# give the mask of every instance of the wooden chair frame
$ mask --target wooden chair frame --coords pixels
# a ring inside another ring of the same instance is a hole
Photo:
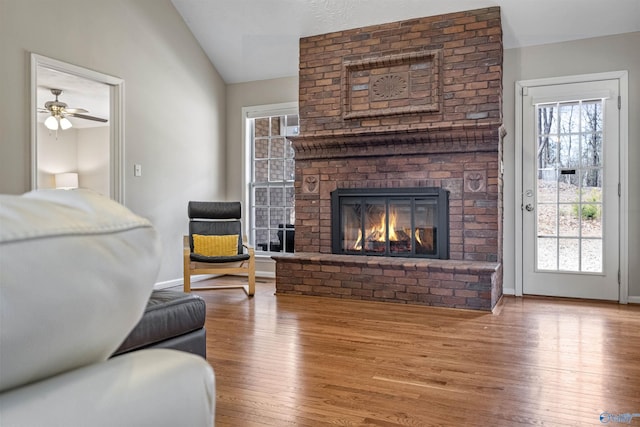
[[[190,256],[191,250],[189,236],[185,235],[183,239],[183,260],[184,292],[188,293],[192,290],[210,290],[223,289],[242,288],[248,296],[252,297],[255,293],[255,252],[253,247],[249,246],[246,242],[246,237],[243,237],[243,242],[242,246],[246,249],[249,255],[249,260],[226,263],[207,263],[191,261]],[[191,287],[191,275],[202,275],[200,274],[232,275],[243,274],[247,274],[248,278],[248,284],[228,285],[216,285],[197,287]]]

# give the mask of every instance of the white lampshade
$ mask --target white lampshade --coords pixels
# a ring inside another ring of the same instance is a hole
[[[62,117],[60,120],[60,127],[64,130],[68,129],[72,127],[72,123],[65,117]]]
[[[48,129],[53,130],[57,130],[59,125],[57,120],[55,116],[50,116],[45,120],[44,124]]]
[[[55,175],[55,184],[57,189],[73,189],[78,188],[78,173],[61,173]]]

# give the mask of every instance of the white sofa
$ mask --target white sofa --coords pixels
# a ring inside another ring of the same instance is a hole
[[[160,260],[159,238],[151,224],[119,204],[88,190],[40,190],[20,196],[0,194],[0,425],[4,427],[21,426],[214,426],[215,382],[213,370],[202,357],[174,350],[160,349],[137,351],[109,359],[141,317],[157,276]]]

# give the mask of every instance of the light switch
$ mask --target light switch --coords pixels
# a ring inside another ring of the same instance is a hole
[[[134,164],[134,175],[135,177],[139,177],[142,176],[142,168],[141,164]]]

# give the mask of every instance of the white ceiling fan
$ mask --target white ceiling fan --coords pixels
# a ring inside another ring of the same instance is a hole
[[[105,123],[107,119],[89,115],[87,110],[82,108],[68,108],[67,104],[58,100],[58,96],[62,94],[62,90],[58,89],[51,89],[51,93],[55,96],[55,100],[46,102],[43,108],[39,108],[38,112],[51,114],[45,121],[44,124],[49,130],[56,130],[60,128],[63,130],[71,128],[72,124],[67,117],[73,117]]]

